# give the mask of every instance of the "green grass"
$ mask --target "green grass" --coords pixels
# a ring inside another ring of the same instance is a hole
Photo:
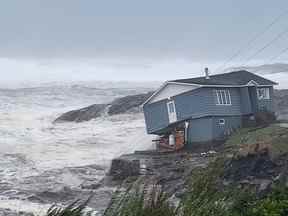
[[[90,200],[90,197],[88,200],[84,202],[80,202],[80,200],[78,200],[69,205],[65,207],[59,207],[55,205],[48,209],[46,216],[91,216],[92,214],[92,212],[86,210],[87,205]]]
[[[226,141],[225,146],[226,150],[236,153],[241,148],[249,148],[249,147],[257,144],[269,146],[269,152],[272,158],[274,158],[284,154],[288,153],[288,128],[281,127],[276,125],[272,125],[267,127],[261,128],[244,128],[239,130]]]
[[[240,188],[234,185],[227,186],[223,186],[224,164],[232,158],[221,155],[215,161],[211,162],[207,168],[194,170],[190,178],[187,183],[188,190],[178,206],[171,205],[169,198],[157,185],[151,186],[143,183],[146,181],[137,181],[136,184],[132,185],[125,191],[119,191],[115,193],[110,206],[103,215],[106,216],[288,216],[288,187],[285,185],[274,185],[268,194],[259,196],[253,188]],[[276,125],[272,125],[264,128],[247,128],[241,129],[229,138],[225,144],[226,152],[236,154],[243,149],[253,147],[259,144],[269,148],[269,153],[273,157],[277,157],[288,153],[288,128],[283,128]],[[82,203],[77,202],[65,208],[61,208],[53,207],[48,211],[47,216],[85,216],[85,208],[87,202]]]

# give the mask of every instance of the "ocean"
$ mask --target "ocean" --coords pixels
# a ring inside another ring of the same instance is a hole
[[[154,83],[98,82],[80,83],[46,84],[35,86],[0,89],[0,209],[9,209],[16,212],[25,211],[43,214],[47,208],[56,202],[65,203],[77,198],[84,198],[92,191],[83,189],[83,185],[95,184],[100,181],[108,170],[111,160],[119,155],[139,150],[152,148],[151,137],[146,135],[143,113],[117,115],[113,116],[104,115],[96,119],[81,123],[69,123],[53,124],[53,120],[61,114],[68,111],[99,103],[107,103],[116,98],[150,91],[156,87]],[[103,209],[114,189],[102,188],[95,192],[95,199],[93,208]]]

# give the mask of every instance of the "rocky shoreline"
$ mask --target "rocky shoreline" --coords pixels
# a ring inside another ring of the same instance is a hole
[[[131,95],[120,98],[115,99],[115,100],[108,104],[93,104],[93,105],[76,110],[73,110],[65,113],[61,115],[57,118],[55,119],[54,123],[73,122],[79,122],[88,121],[99,117],[102,115],[114,115],[128,113],[136,113],[141,111],[141,106],[153,93],[154,92],[149,92],[147,93],[139,94],[135,95]]]

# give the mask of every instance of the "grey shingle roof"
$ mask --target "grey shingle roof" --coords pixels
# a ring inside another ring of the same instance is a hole
[[[171,82],[187,83],[191,84],[208,85],[236,85],[234,86],[242,85],[246,85],[249,81],[253,80],[259,84],[260,85],[274,85],[278,84],[274,82],[270,80],[269,80],[250,72],[243,70],[239,71],[237,71],[226,73],[214,75],[210,76],[210,79],[205,79],[205,76],[201,77],[186,79],[182,79],[174,80]]]

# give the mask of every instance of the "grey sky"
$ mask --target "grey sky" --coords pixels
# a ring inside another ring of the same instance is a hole
[[[267,0],[221,0],[217,1],[209,0],[198,1],[194,0],[171,1],[167,0],[116,0],[112,1],[84,0],[7,0],[0,1],[0,26],[1,30],[0,39],[0,67],[5,70],[18,75],[22,74],[23,79],[41,78],[51,76],[55,79],[73,75],[77,80],[80,72],[91,79],[108,79],[112,76],[116,79],[145,79],[148,75],[150,80],[157,79],[162,79],[164,74],[169,78],[189,76],[189,70],[199,70],[206,65],[216,67],[227,59],[256,34],[263,30],[274,18],[288,9],[288,2],[284,0],[273,1]],[[235,64],[246,58],[282,31],[288,28],[287,15],[278,22],[249,49],[242,54],[239,59],[235,59]],[[252,60],[265,62],[276,54],[288,44],[287,34],[261,53]],[[288,54],[276,60],[286,62]],[[134,76],[136,72],[143,74],[147,72],[144,76]],[[15,78],[6,74],[7,79],[12,80]],[[106,71],[109,76],[101,73],[100,69]],[[172,70],[178,70],[176,75]],[[59,75],[54,74],[57,70]],[[48,73],[49,69],[54,71]]]

